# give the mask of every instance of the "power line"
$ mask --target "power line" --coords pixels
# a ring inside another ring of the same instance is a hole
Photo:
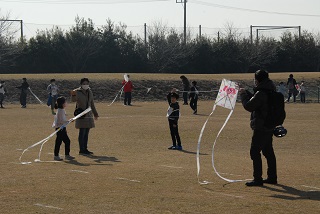
[[[191,1],[189,2],[191,3],[208,6],[219,8],[236,10],[250,12],[262,13],[280,15],[297,16],[314,17],[320,17],[320,15],[316,14],[305,14],[289,13],[281,12],[269,11],[252,9],[235,7],[231,6],[223,5],[212,3],[196,0]]]
[[[121,4],[130,3],[157,2],[163,2],[172,1],[170,0],[113,0],[109,1],[103,0],[94,0],[90,1],[88,0],[1,0],[0,2],[22,3],[33,4]]]

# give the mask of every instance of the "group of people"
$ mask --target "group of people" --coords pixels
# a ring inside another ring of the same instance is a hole
[[[299,94],[301,103],[305,103],[306,101],[306,90],[305,83],[303,80],[299,85],[296,81],[293,76],[293,74],[290,74],[286,84],[286,86],[284,82],[281,82],[279,83],[278,92],[280,92],[285,96],[288,94],[287,100],[288,104],[290,102],[290,98],[293,97],[293,101],[294,103],[296,102],[296,98]]]

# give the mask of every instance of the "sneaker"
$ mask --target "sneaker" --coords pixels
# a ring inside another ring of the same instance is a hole
[[[197,114],[197,110],[194,110],[193,114],[196,115]]]
[[[87,152],[88,154],[92,154],[94,153],[86,149],[85,152]]]
[[[267,178],[268,179],[264,179],[263,182],[263,183],[272,184],[277,184],[277,179],[273,179]]]
[[[79,155],[90,155],[90,153],[84,150],[80,150],[79,153]]]
[[[177,149],[176,146],[172,146],[167,149],[171,150],[176,150]]]
[[[69,155],[65,155],[65,159],[68,160],[72,160],[76,158],[74,157]]]
[[[60,156],[54,156],[54,160],[57,161],[62,161],[64,159],[60,158]]]
[[[183,150],[182,146],[177,146],[176,149],[179,150]]]
[[[263,186],[263,182],[262,181],[258,181],[254,180],[250,182],[245,183],[247,184],[245,185],[250,187],[253,186]]]

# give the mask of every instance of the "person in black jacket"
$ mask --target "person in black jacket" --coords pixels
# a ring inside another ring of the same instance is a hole
[[[176,94],[176,88],[172,88],[171,93],[170,91],[167,95],[167,99],[169,106],[171,103],[171,96],[172,94]],[[177,94],[178,95],[177,99],[179,99],[179,95]]]
[[[197,114],[197,107],[198,95],[198,91],[196,87],[197,83],[196,81],[192,81],[192,85],[189,96],[190,102],[190,106],[193,111],[194,111],[193,114]]]
[[[269,79],[269,75],[267,71],[261,70],[255,71],[255,82],[256,88],[254,88],[254,94],[251,93],[240,87],[240,94],[243,107],[248,111],[251,112],[250,125],[253,131],[253,133],[250,151],[250,155],[253,162],[253,181],[245,183],[248,186],[263,186],[263,183],[277,184],[277,180],[276,159],[272,143],[273,139],[273,129],[276,127],[270,128],[265,127],[265,121],[267,116],[268,110],[268,91],[275,91],[276,89],[275,84]],[[267,179],[263,180],[262,177],[262,169],[261,150],[267,161],[268,168],[267,171]]]
[[[296,96],[298,95],[298,91],[296,87],[297,83],[295,79],[293,78],[293,74],[290,74],[287,82],[288,92],[288,97],[287,102],[289,102],[292,95],[293,97],[293,102],[296,102]]]
[[[169,123],[171,137],[172,139],[173,145],[167,149],[176,150],[182,150],[181,140],[179,135],[178,128],[178,122],[180,114],[179,107],[179,103],[177,102],[178,96],[179,98],[178,94],[174,93],[172,93],[171,96],[171,101],[170,105],[168,109],[167,115]]]
[[[20,96],[20,100],[21,108],[26,108],[27,96],[27,92],[29,88],[29,84],[27,83],[27,79],[25,78],[23,78],[23,82],[22,82],[21,86],[15,87],[21,90]]]
[[[183,88],[183,98],[184,102],[183,105],[188,105],[188,93],[190,89],[190,84],[188,79],[183,75],[181,77],[180,75],[181,82],[182,80]]]

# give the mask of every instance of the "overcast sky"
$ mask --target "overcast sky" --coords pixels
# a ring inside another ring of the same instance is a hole
[[[74,19],[77,15],[86,18],[91,18],[97,26],[106,24],[105,20],[109,18],[116,23],[121,22],[126,24],[130,30],[137,31],[138,33],[143,32],[143,24],[151,25],[159,20],[171,27],[183,27],[183,4],[177,4],[175,0],[4,0],[0,0],[0,7],[2,16],[10,12],[10,18],[17,19],[22,19],[24,23],[24,32],[27,37],[33,36],[37,28],[41,29],[50,28],[52,24],[67,28],[74,23]],[[311,32],[320,32],[320,0],[216,0],[188,0],[187,7],[187,22],[189,27],[194,27],[196,33],[198,25],[202,25],[204,33],[209,34],[218,31],[213,28],[222,28],[228,23],[232,23],[235,28],[244,28],[243,32],[249,32],[249,25],[278,25],[301,26],[303,30],[307,30]]]

